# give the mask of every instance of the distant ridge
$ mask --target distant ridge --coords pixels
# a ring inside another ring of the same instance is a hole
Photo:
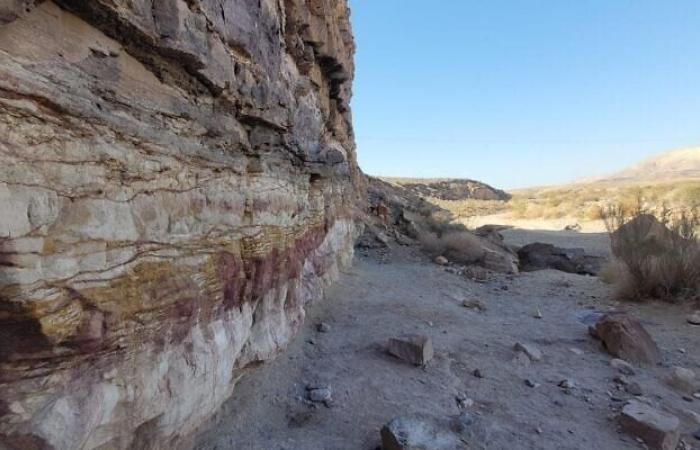
[[[692,147],[672,151],[649,157],[636,164],[616,173],[605,176],[580,180],[579,183],[603,182],[618,182],[622,183],[637,182],[668,181],[666,180],[700,178],[700,147]]]
[[[478,181],[469,179],[449,178],[409,178],[387,177],[377,177],[386,182],[400,185],[412,191],[417,195],[424,198],[429,197],[445,200],[457,201],[470,199],[479,200],[493,200],[506,201],[510,199],[510,195],[504,191],[493,187],[485,183]]]

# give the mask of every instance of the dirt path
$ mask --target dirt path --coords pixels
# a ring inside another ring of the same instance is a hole
[[[419,413],[438,416],[459,414],[456,397],[465,396],[475,402],[466,408],[479,416],[480,437],[470,448],[507,449],[604,449],[617,450],[641,448],[635,440],[619,432],[613,417],[630,395],[616,389],[609,357],[587,333],[587,326],[597,312],[619,307],[609,300],[609,288],[596,278],[549,271],[522,274],[514,277],[499,276],[487,283],[476,283],[432,263],[408,248],[395,248],[385,263],[372,256],[357,256],[355,264],[329,292],[325,301],[311,306],[301,335],[274,361],[250,372],[241,379],[233,397],[225,404],[217,424],[200,435],[197,450],[338,450],[377,449],[380,443],[379,429],[394,417]],[[684,419],[684,433],[695,432],[690,410],[700,414],[700,400],[690,404],[660,381],[673,365],[699,369],[700,329],[685,324],[686,310],[659,305],[625,306],[646,325],[663,350],[665,367],[640,369],[634,377],[652,403],[661,404]],[[433,338],[435,358],[427,367],[419,368],[404,364],[383,352],[383,344],[390,338],[406,333],[423,333]],[[330,407],[311,405],[305,398],[305,385],[323,381],[331,386],[334,400]],[[544,354],[544,360],[527,365],[514,360],[513,346],[517,341],[535,344]],[[482,299],[488,309],[482,313],[460,306],[465,297]],[[569,394],[557,385],[566,378],[574,381],[575,387]],[[331,325],[328,333],[317,332],[316,325],[321,322]],[[533,388],[524,384],[527,378],[540,386]],[[537,307],[542,311],[543,319],[533,317]],[[485,377],[474,377],[475,368]]]

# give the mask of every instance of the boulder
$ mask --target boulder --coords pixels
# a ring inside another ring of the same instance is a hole
[[[388,353],[404,361],[414,365],[425,365],[433,358],[434,352],[430,337],[423,335],[408,335],[403,337],[390,339],[387,346]]]
[[[591,334],[600,340],[608,352],[615,357],[637,364],[658,364],[661,360],[661,353],[658,346],[640,322],[626,315],[611,315],[607,314],[600,318],[591,330]]]
[[[624,431],[634,437],[641,439],[651,450],[675,450],[680,437],[680,420],[676,417],[654,408],[637,400],[634,400],[625,405],[619,418],[620,423]]]
[[[458,435],[443,427],[436,421],[424,418],[400,417],[391,421],[381,429],[382,450],[450,450],[467,449],[466,445],[462,442]]]
[[[624,248],[634,245],[637,251],[649,255],[660,254],[672,249],[676,238],[673,232],[669,229],[654,216],[650,214],[643,214],[620,226],[616,231],[611,234],[611,247],[614,255],[620,255],[624,250]]]
[[[553,269],[565,272],[586,275],[597,275],[604,261],[604,258],[588,255],[586,255],[583,249],[577,248],[559,248],[551,244],[543,243],[533,243],[520,248],[517,253],[520,263],[520,271],[534,271],[548,269]]]

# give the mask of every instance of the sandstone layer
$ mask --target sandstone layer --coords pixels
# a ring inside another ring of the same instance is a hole
[[[0,4],[0,447],[23,449],[141,449],[186,446],[187,437],[229,397],[243,369],[275,356],[289,342],[304,320],[304,304],[322,296],[324,288],[351,259],[355,228],[353,207],[361,191],[349,109],[354,49],[346,2],[332,0],[13,0]]]

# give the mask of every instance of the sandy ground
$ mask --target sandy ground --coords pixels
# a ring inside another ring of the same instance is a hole
[[[355,264],[328,293],[326,300],[309,306],[307,319],[300,336],[276,360],[248,372],[240,381],[233,396],[224,406],[215,425],[198,436],[197,450],[375,450],[380,444],[380,428],[394,417],[419,413],[439,417],[460,414],[456,398],[463,395],[475,402],[466,409],[479,416],[480,437],[469,443],[471,448],[498,449],[603,449],[618,450],[642,448],[639,443],[619,431],[615,416],[630,395],[617,389],[609,357],[587,333],[587,327],[603,310],[627,310],[642,321],[663,350],[665,363],[658,367],[638,369],[632,380],[640,384],[647,399],[682,418],[686,441],[698,444],[688,434],[700,427],[689,411],[700,413],[700,399],[688,403],[662,380],[677,364],[697,371],[700,366],[700,328],[686,324],[687,308],[657,304],[619,305],[610,299],[610,288],[595,278],[547,270],[510,277],[500,275],[485,283],[477,283],[431,262],[411,248],[395,247],[384,261],[375,254],[357,255]],[[432,337],[436,357],[425,368],[410,366],[386,354],[384,344],[390,338],[407,333],[422,333]],[[331,385],[334,401],[329,407],[306,402],[305,385],[320,381]],[[544,360],[527,365],[513,359],[515,342],[534,343],[544,354]],[[594,252],[605,244],[603,235],[579,234],[579,238]],[[488,305],[482,313],[461,306],[463,298],[478,298]],[[520,243],[543,232],[508,232],[510,242]],[[576,386],[569,394],[557,385],[564,379],[572,379]],[[323,322],[331,326],[327,333],[317,332],[316,325]],[[536,389],[525,385],[526,378],[540,385]],[[537,307],[542,311],[543,319],[533,317]],[[549,236],[571,243],[569,236]],[[483,379],[473,376],[474,369],[482,371]]]
[[[523,230],[535,230],[562,231],[568,226],[576,225],[580,226],[580,231],[584,233],[604,233],[606,229],[604,221],[600,220],[583,220],[576,218],[542,219],[520,219],[512,218],[509,213],[503,213],[499,214],[486,215],[471,217],[462,220],[462,222],[470,228],[476,228],[483,225],[492,224],[510,225]]]

